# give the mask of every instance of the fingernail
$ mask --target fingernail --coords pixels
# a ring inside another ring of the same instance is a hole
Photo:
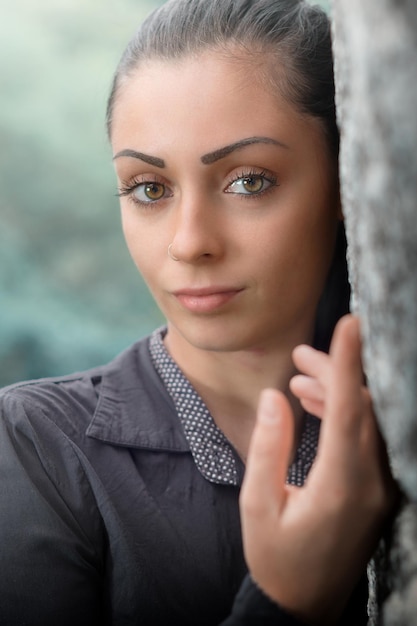
[[[279,417],[277,404],[276,401],[276,394],[275,390],[271,389],[264,389],[261,393],[258,408],[258,421],[265,423],[276,423]]]

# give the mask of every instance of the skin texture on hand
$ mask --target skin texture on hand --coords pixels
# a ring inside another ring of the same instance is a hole
[[[317,457],[303,488],[286,485],[285,481],[293,443],[293,416],[287,398],[277,390],[267,389],[261,394],[257,423],[252,438],[241,497],[242,528],[246,559],[253,578],[269,597],[308,623],[315,624],[332,624],[337,620],[377,544],[383,525],[395,501],[394,483],[390,475],[386,454],[376,423],[369,392],[363,384],[359,323],[357,317],[347,316],[337,324],[329,355],[319,352],[308,346],[298,346],[293,353],[294,361],[301,374],[292,380],[291,388],[306,410],[323,419]]]

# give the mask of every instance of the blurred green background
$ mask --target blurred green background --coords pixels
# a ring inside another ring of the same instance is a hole
[[[153,0],[14,0],[3,4],[0,27],[0,386],[28,378],[56,375],[86,368],[108,360],[125,347],[163,322],[125,248],[121,232],[115,181],[104,125],[105,105],[113,71],[125,45],[144,16],[161,2]]]

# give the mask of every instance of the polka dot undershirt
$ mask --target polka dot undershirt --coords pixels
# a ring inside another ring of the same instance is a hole
[[[239,476],[235,452],[232,445],[216,424],[204,402],[167,351],[163,341],[167,328],[160,328],[153,332],[149,340],[149,349],[152,361],[167,390],[173,401],[191,451],[195,464],[203,476],[208,480],[217,484],[232,485],[239,485]],[[320,420],[306,413],[300,444],[296,453],[295,459],[288,471],[287,483],[302,486],[315,458],[320,426]]]

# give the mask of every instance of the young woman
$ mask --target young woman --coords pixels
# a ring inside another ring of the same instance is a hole
[[[390,505],[390,484],[367,391],[362,385],[357,319],[347,318],[339,324],[329,355],[312,347],[326,350],[337,319],[346,311],[348,298],[337,168],[338,138],[335,117],[329,22],[321,10],[293,0],[171,0],[150,16],[128,46],[118,68],[108,106],[108,126],[118,182],[124,234],[132,256],[168,323],[103,367],[67,377],[17,384],[1,395],[0,477],[3,503],[0,518],[0,622],[9,625],[175,624],[197,626],[228,624],[366,623],[366,601],[360,580]],[[252,433],[253,437],[242,499],[242,517],[246,556],[252,577],[248,577],[242,545],[238,500]],[[301,488],[316,456],[320,421],[312,414],[325,418],[317,459],[305,487]],[[253,434],[259,396],[259,425]]]

